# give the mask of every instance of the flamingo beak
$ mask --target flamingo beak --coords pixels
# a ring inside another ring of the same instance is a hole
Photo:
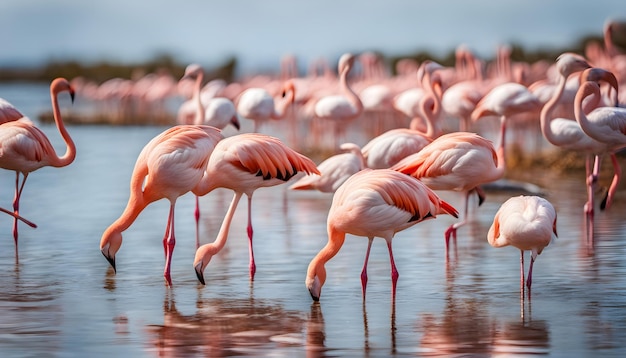
[[[203,274],[202,261],[195,266],[195,270],[197,278],[202,285],[205,285],[205,282]]]
[[[319,296],[317,296],[310,291],[311,296],[313,300],[313,301],[318,302],[319,302]]]
[[[238,119],[237,116],[234,116],[231,121],[231,124],[238,130],[240,130],[240,124]]]
[[[102,253],[114,270],[114,272],[116,272],[116,268],[115,257],[110,255],[109,252],[109,244],[107,243],[101,250]]]

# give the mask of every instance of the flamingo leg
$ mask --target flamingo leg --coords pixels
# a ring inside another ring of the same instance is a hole
[[[392,290],[392,299],[395,303],[397,280],[398,282],[399,274],[397,270],[393,256],[392,247],[392,242],[390,239],[385,241],[387,241],[387,243],[390,259],[391,270]]]
[[[169,286],[172,286],[171,275],[170,273],[171,269],[171,262],[174,249],[176,241],[175,242],[174,227],[174,202],[170,206],[170,210],[167,224],[166,235],[164,239],[164,246],[166,249],[166,263],[164,271],[164,277]]]
[[[446,251],[446,257],[448,257],[449,249],[449,241],[452,236],[455,249],[455,253],[456,251],[457,233],[457,229],[467,223],[469,200],[469,196],[473,190],[471,190],[466,193],[465,199],[465,203],[464,216],[462,220],[448,227],[445,232],[444,237],[445,235]]]
[[[13,234],[15,245],[16,253],[17,255],[18,235],[18,220],[17,216],[19,216],[19,203],[21,196],[26,180],[28,176],[28,173],[23,174],[24,176],[20,186],[19,174],[20,175],[18,171],[16,171],[15,194],[13,204],[13,208],[15,216],[14,215],[13,230]]]
[[[199,234],[199,225],[200,213],[199,196],[195,195],[195,205],[196,205],[194,213],[195,220],[196,226],[196,249],[198,249],[200,245]]]
[[[363,299],[365,300],[366,289],[368,278],[367,273],[367,269],[368,261],[371,249],[371,246],[373,241],[373,237],[369,237],[368,240],[368,245],[365,257],[363,268],[361,274],[362,291]]]
[[[253,230],[251,216],[251,207],[252,197],[251,194],[248,198],[248,224],[247,229],[249,248],[249,263],[250,277],[253,281],[256,270],[256,267],[254,258],[253,247]]]
[[[525,282],[524,275],[524,250],[520,250],[520,293],[523,299],[524,295],[524,286]]]
[[[533,253],[531,256],[531,260],[529,268],[528,276],[526,281],[526,285],[530,293],[532,282],[532,273],[533,267],[536,257]]]
[[[604,199],[603,200],[600,207],[602,211],[609,208],[612,202],[613,197],[616,191],[620,181],[621,175],[621,168],[618,161],[615,153],[611,153],[611,160],[614,167],[614,174],[613,179]]]

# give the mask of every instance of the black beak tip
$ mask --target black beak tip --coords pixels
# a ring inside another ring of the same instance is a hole
[[[316,295],[311,294],[311,296],[314,302],[319,302],[319,296],[314,296]]]
[[[116,271],[116,265],[114,256],[113,258],[106,256],[108,255],[103,254],[107,260],[114,270],[115,273]]]
[[[196,275],[199,282],[203,285],[205,285],[205,282],[202,272],[200,272],[196,270]]]

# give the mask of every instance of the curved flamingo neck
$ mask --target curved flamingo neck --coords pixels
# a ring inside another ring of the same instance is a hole
[[[561,75],[558,82],[557,87],[552,97],[546,102],[541,111],[540,116],[540,124],[542,132],[544,136],[550,143],[554,145],[558,145],[557,139],[551,129],[550,124],[554,110],[564,91],[565,85],[566,87],[567,77],[563,75]]]
[[[430,74],[426,73],[424,79],[423,87],[427,90],[427,94],[423,98],[420,104],[426,124],[427,129],[424,135],[432,139],[440,136],[442,131],[441,130],[438,119],[442,109],[441,102],[441,87],[439,83],[434,84]]]
[[[204,245],[205,249],[205,255],[212,256],[222,250],[226,243],[231,223],[234,216],[235,211],[240,200],[243,194],[239,192],[235,192],[229,208],[223,221],[217,236],[215,240],[211,243]]]
[[[599,85],[594,82],[586,82],[581,85],[578,91],[575,98],[574,107],[575,116],[577,121],[585,133],[596,133],[594,126],[590,123],[588,118],[583,108],[583,102],[586,97],[593,94],[592,103],[593,107],[597,106],[600,100],[600,92]]]
[[[202,124],[204,121],[204,108],[202,103],[200,94],[201,90],[201,86],[203,79],[203,73],[199,72],[196,77],[195,82],[193,98],[195,102],[196,106],[196,113],[195,117],[194,124]]]
[[[340,86],[342,90],[350,102],[351,102],[355,109],[355,113],[357,114],[361,113],[363,109],[363,105],[359,97],[355,92],[349,85],[347,79],[349,73],[352,67],[351,65],[347,65],[343,70],[340,76]]]
[[[76,149],[75,144],[66,129],[61,115],[58,100],[58,90],[52,86],[50,90],[52,102],[54,120],[58,130],[67,146],[65,154],[59,158],[54,151],[53,154],[50,158],[50,165],[54,167],[63,167],[72,163],[76,156]]]
[[[307,272],[307,278],[313,279],[316,275],[322,284],[325,282],[326,276],[325,264],[338,253],[344,242],[346,234],[336,229],[332,225],[328,225],[328,242],[317,254],[310,263]]]

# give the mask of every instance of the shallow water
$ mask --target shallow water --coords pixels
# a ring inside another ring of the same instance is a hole
[[[472,223],[459,229],[457,249],[445,263],[443,232],[455,219],[445,216],[425,222],[397,234],[393,241],[396,263],[400,272],[396,300],[392,303],[388,252],[383,240],[375,239],[370,260],[367,298],[362,301],[360,275],[367,240],[349,235],[340,253],[327,264],[328,276],[320,303],[313,303],[303,283],[309,261],[326,242],[326,217],[332,195],[313,192],[289,192],[285,186],[257,190],[252,204],[257,272],[254,281],[249,281],[245,199],[239,204],[225,249],[211,261],[205,272],[206,287],[198,284],[192,265],[195,250],[194,197],[188,194],[178,200],[176,214],[177,243],[173,258],[172,289],[165,286],[162,274],[164,266],[162,243],[168,208],[166,200],[151,204],[124,235],[124,242],[118,254],[116,275],[98,249],[100,237],[105,228],[121,214],[128,198],[129,179],[138,152],[162,127],[71,126],[69,130],[79,150],[75,163],[65,168],[43,168],[29,176],[21,204],[21,214],[39,225],[36,229],[20,225],[19,262],[15,256],[10,217],[0,216],[0,343],[1,356],[375,356],[552,356],[556,357],[623,356],[626,352],[626,265],[624,259],[626,197],[619,195],[610,211],[596,213],[594,246],[587,243],[582,207],[585,200],[584,181],[580,175],[567,176],[538,170],[519,178],[542,186],[558,213],[558,239],[545,249],[536,262],[531,300],[521,301],[519,289],[519,252],[511,247],[494,249],[486,242],[486,233],[500,204],[518,192],[490,191],[483,206],[472,211]],[[227,190],[217,190],[202,198],[201,241],[205,243],[214,240],[232,195]],[[0,94],[32,117],[49,102],[45,86],[1,86]],[[13,195],[14,173],[3,170],[0,174],[0,205],[9,209]],[[53,126],[42,126],[60,152],[64,148]],[[460,209],[462,196],[442,191],[441,196]],[[36,92],[32,100],[24,93]]]

